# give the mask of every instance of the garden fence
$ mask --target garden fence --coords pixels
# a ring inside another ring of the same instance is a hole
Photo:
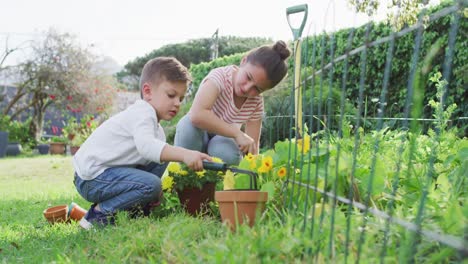
[[[293,226],[305,236],[310,236],[313,242],[306,246],[306,259],[314,258],[315,262],[356,263],[368,261],[384,263],[433,262],[460,262],[467,258],[468,250],[467,203],[468,146],[449,145],[466,135],[467,119],[465,99],[467,95],[464,81],[466,77],[467,47],[466,1],[452,1],[430,13],[428,8],[422,11],[416,24],[400,30],[384,30],[371,22],[359,28],[304,37],[302,43],[301,76],[300,83],[292,83],[290,95],[284,103],[290,114],[268,111],[263,125],[262,146],[273,149],[276,141],[289,140],[289,169],[282,194],[283,202],[289,213],[284,215],[284,221],[295,221]],[[302,88],[302,109],[293,109],[295,90]],[[403,55],[402,47],[404,39],[411,49],[406,63],[396,65]],[[296,110],[303,113],[303,126],[297,125]],[[285,215],[297,217],[292,220]]]

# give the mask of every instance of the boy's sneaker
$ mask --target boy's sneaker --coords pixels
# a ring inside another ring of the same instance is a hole
[[[129,217],[135,219],[133,218],[144,217],[148,217],[154,209],[156,207],[160,205],[162,203],[159,201],[155,202],[151,202],[143,206],[137,206],[133,208],[129,209],[127,209]]]
[[[83,218],[80,220],[79,225],[83,228],[87,230],[91,229],[94,225],[100,226],[102,227],[110,224],[113,225],[115,224],[115,220],[114,215],[107,215],[99,211],[96,211],[95,208],[96,204],[93,204]]]
[[[143,207],[143,210],[144,216],[149,216],[154,209],[155,208],[159,206],[160,206],[161,202],[159,201],[155,201],[157,202],[151,202],[147,204]]]
[[[134,219],[140,217],[145,216],[143,217],[148,217],[154,209],[155,208],[161,205],[161,202],[163,198],[163,192],[161,192],[158,200],[150,202],[143,206],[139,205],[129,209],[127,209],[129,217]]]

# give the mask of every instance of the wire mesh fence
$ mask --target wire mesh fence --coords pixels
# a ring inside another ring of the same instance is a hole
[[[306,37],[302,42],[301,63],[294,67],[301,72],[300,82],[292,83],[290,95],[275,104],[276,110],[270,110],[263,123],[262,147],[275,148],[275,142],[288,142],[288,171],[283,190],[283,202],[293,219],[295,228],[312,238],[313,243],[306,246],[307,259],[313,258],[315,262],[355,263],[461,262],[468,257],[468,213],[467,209],[468,165],[468,143],[466,139],[467,116],[465,75],[468,58],[466,50],[466,15],[467,1],[451,1],[433,10],[423,10],[417,23],[400,31],[392,31],[390,27],[370,23],[360,28]],[[298,89],[302,89],[301,105],[294,101]]]

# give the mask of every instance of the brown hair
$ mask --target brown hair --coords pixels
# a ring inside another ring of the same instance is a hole
[[[191,76],[187,68],[179,62],[176,58],[172,57],[159,57],[149,60],[144,66],[140,78],[140,93],[143,88],[143,84],[149,82],[153,84],[158,84],[163,81],[171,81],[169,82],[183,81],[189,84],[192,80]]]
[[[288,70],[288,66],[285,60],[290,56],[291,52],[287,45],[284,41],[280,40],[275,43],[276,44],[262,46],[249,51],[245,58],[245,62],[248,62],[255,65],[260,66],[265,69],[268,78],[271,82],[272,87],[276,86],[286,75]]]

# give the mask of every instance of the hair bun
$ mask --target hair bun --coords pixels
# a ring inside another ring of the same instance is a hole
[[[273,50],[275,50],[279,55],[282,60],[284,60],[288,58],[290,56],[291,52],[287,45],[284,41],[280,40],[273,45]]]

